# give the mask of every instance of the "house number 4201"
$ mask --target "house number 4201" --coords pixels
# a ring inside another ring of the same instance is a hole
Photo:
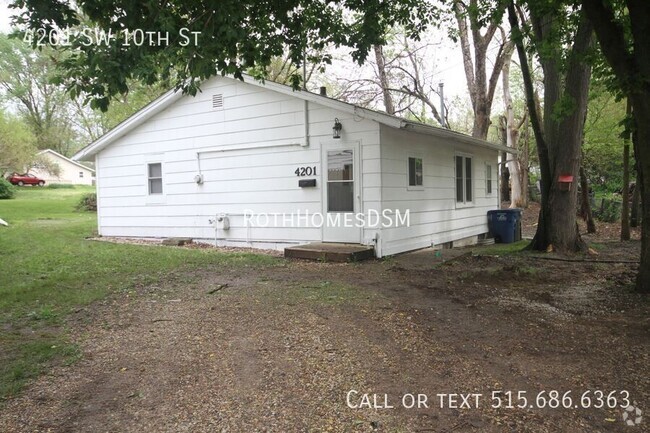
[[[316,166],[309,166],[305,167],[298,167],[295,171],[296,176],[302,177],[305,176],[313,176],[317,174],[316,171]]]

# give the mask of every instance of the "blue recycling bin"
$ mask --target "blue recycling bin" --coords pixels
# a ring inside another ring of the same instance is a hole
[[[490,210],[487,214],[488,220],[488,227],[490,232],[494,238],[496,243],[512,243],[521,240],[521,217],[522,209],[515,208],[515,209]]]

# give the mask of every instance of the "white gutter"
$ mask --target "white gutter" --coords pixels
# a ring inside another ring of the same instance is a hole
[[[504,152],[513,153],[518,153],[518,151],[509,147],[493,143],[479,139],[463,134],[446,129],[414,123],[408,122],[405,121],[401,129],[409,130],[418,133],[446,138],[464,143],[469,145],[478,146]]]

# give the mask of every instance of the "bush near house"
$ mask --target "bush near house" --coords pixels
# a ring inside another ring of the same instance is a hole
[[[595,206],[592,206],[592,213],[595,218],[600,221],[612,223],[620,221],[621,217],[622,206],[622,202],[619,200],[604,198],[596,200]]]
[[[51,183],[53,184],[49,184],[46,188],[51,189],[73,189],[76,187],[72,184],[67,184],[55,183]]]
[[[96,193],[88,193],[83,196],[79,201],[76,207],[77,210],[82,211],[90,211],[97,212],[97,197]]]
[[[15,187],[8,181],[4,178],[0,177],[0,199],[10,199],[14,197],[15,193]]]

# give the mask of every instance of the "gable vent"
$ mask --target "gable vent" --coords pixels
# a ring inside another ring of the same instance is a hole
[[[212,108],[215,109],[222,109],[223,107],[223,95],[221,94],[216,94],[212,96]]]

